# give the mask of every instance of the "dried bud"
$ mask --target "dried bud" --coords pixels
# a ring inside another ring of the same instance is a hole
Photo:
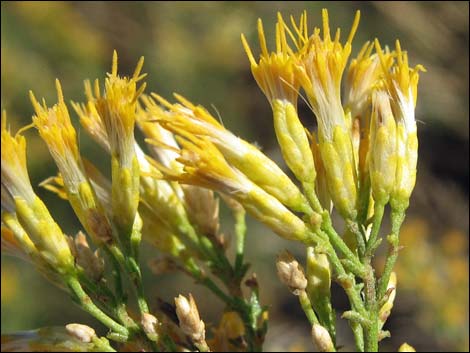
[[[95,336],[96,338],[96,334],[93,328],[90,327],[85,325],[74,323],[66,325],[66,328],[67,332],[79,340],[84,343],[90,343]]]
[[[195,342],[201,342],[205,340],[205,327],[204,322],[200,319],[197,307],[195,302],[191,294],[189,294],[189,301],[185,296],[180,295],[175,299],[176,311],[178,317],[180,329],[187,335]]]
[[[279,253],[276,264],[278,276],[282,283],[289,287],[294,295],[299,295],[299,292],[303,290],[307,287],[307,280],[305,276],[303,268],[287,250]]]
[[[158,321],[156,317],[148,313],[144,313],[142,314],[141,323],[145,333],[150,339],[155,340],[158,338],[157,328],[158,324]]]
[[[399,349],[398,352],[416,352],[416,350],[410,345],[405,342],[405,343],[402,344]]]
[[[201,233],[210,237],[214,237],[218,234],[219,228],[219,201],[215,196],[213,191],[205,188],[190,186],[184,186],[183,188],[187,211],[191,222],[196,225]]]
[[[322,326],[318,324],[314,324],[312,327],[312,338],[315,345],[320,352],[330,352],[335,351],[335,348],[331,338],[327,330]]]
[[[69,245],[76,260],[76,263],[83,268],[85,272],[89,277],[95,281],[99,281],[102,277],[104,272],[104,260],[99,256],[98,251],[93,252],[90,248],[85,235],[83,232],[79,231],[75,237],[75,239],[69,238]]]
[[[397,277],[395,272],[392,272],[390,276],[389,282],[387,288],[387,295],[388,297],[386,301],[382,306],[379,311],[379,328],[381,329],[385,323],[389,316],[393,307],[394,301],[396,295]]]

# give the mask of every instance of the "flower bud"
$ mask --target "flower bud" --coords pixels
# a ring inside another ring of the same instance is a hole
[[[395,272],[391,272],[389,282],[387,286],[387,292],[388,297],[386,302],[382,306],[379,310],[379,315],[378,313],[379,321],[379,328],[381,329],[385,323],[389,316],[393,307],[395,298],[396,296],[397,276]]]
[[[288,287],[294,295],[299,295],[301,291],[305,290],[307,286],[307,280],[305,276],[303,268],[287,250],[285,250],[278,255],[276,264],[278,277],[279,277],[280,281]]]
[[[148,313],[144,313],[142,314],[141,323],[144,330],[144,331],[149,338],[153,340],[157,340],[158,338],[157,328],[158,322],[157,318],[155,316]]]
[[[322,326],[318,324],[314,324],[312,327],[312,331],[311,332],[313,341],[319,352],[331,352],[335,351],[335,348],[329,333],[328,332],[325,327]]]
[[[112,230],[103,208],[96,196],[92,187],[87,177],[84,165],[79,152],[76,135],[76,131],[71,122],[67,107],[65,103],[60,82],[56,79],[56,86],[58,99],[58,103],[51,108],[44,107],[39,104],[32,92],[30,92],[30,97],[36,114],[33,118],[34,125],[37,127],[42,138],[46,143],[51,154],[59,169],[64,188],[68,199],[72,207],[86,230],[92,237],[96,243],[109,242],[112,236]],[[50,184],[47,188],[51,189]],[[56,191],[53,186],[52,190]]]
[[[370,176],[372,193],[375,201],[381,204],[386,204],[395,184],[397,161],[397,147],[396,124],[390,105],[390,100],[388,94],[383,91],[378,91],[374,93],[372,102],[373,106],[371,122],[369,155],[370,161]]]
[[[96,338],[96,334],[94,329],[86,325],[74,323],[66,325],[66,328],[67,332],[79,340],[84,343],[90,343],[95,336]]]
[[[395,54],[396,62],[390,69],[386,57],[383,52],[377,39],[375,39],[375,46],[381,62],[383,74],[383,83],[391,98],[391,108],[397,124],[397,162],[395,184],[391,195],[390,202],[393,209],[405,210],[408,206],[410,197],[415,184],[416,176],[418,143],[417,136],[417,129],[415,115],[415,109],[417,98],[417,92],[419,77],[419,71],[425,71],[424,66],[418,65],[413,69],[409,67],[407,53],[402,51],[399,41],[397,39]]]
[[[179,325],[182,331],[187,335],[195,342],[201,342],[205,340],[205,327],[204,322],[200,319],[198,310],[195,301],[190,293],[188,301],[188,299],[181,295],[175,298],[176,312],[179,321]]]
[[[307,291],[314,307],[316,302],[318,302],[321,297],[330,297],[331,277],[331,273],[330,264],[326,255],[317,252],[314,247],[307,247],[307,267],[306,274],[308,281]]]

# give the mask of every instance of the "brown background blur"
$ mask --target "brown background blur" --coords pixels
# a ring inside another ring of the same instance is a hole
[[[80,2],[1,2],[1,106],[7,110],[13,131],[31,121],[32,109],[27,95],[30,89],[51,104],[55,102],[54,78],[61,80],[66,100],[83,101],[83,79],[101,77],[110,69],[112,49],[118,50],[121,73],[130,74],[140,56],[145,55],[144,72],[148,73],[148,89],[167,97],[174,91],[208,107],[213,104],[220,113],[226,127],[251,142],[255,142],[276,161],[282,163],[274,136],[269,105],[253,80],[240,40],[240,32],[245,34],[256,51],[256,19],[261,16],[271,45],[277,11],[298,17],[302,10],[308,10],[309,26],[320,25],[321,7],[329,8],[331,27],[342,26],[343,37],[348,32],[356,9],[361,9],[361,23],[354,42],[353,56],[365,41],[378,37],[383,45],[392,45],[397,37],[408,52],[412,65],[423,64],[429,71],[421,75],[417,108],[420,148],[418,180],[402,235],[405,248],[401,253],[398,265],[398,294],[395,307],[386,327],[392,332],[392,338],[383,341],[382,350],[393,351],[405,340],[419,350],[442,351],[468,351],[468,275],[469,111],[468,96],[469,6],[466,2],[206,2]],[[2,256],[1,324],[3,333],[74,322],[97,324],[70,303],[63,293],[50,285],[27,264]],[[275,278],[274,254],[287,247],[302,259],[301,248],[276,237],[259,224],[250,220],[247,256],[260,280],[262,301],[271,307],[267,350],[311,350],[308,325],[295,299]],[[157,295],[168,300],[180,293],[194,292],[203,318],[211,325],[217,323],[220,313],[213,297],[180,275],[169,275],[157,278],[146,270],[144,275],[149,297],[154,302]],[[30,175],[34,186],[57,171],[45,147],[33,130],[27,132]],[[38,187],[38,192],[66,232],[75,234],[79,225],[69,206]],[[81,152],[102,164],[107,162],[83,132],[80,136]],[[348,327],[342,321],[339,341],[351,349],[351,338]],[[339,310],[347,310],[347,304],[340,289],[335,287],[334,302]],[[313,119],[304,105],[300,104],[305,124],[312,128]],[[148,250],[146,259],[157,255]],[[228,230],[230,221],[223,219]]]

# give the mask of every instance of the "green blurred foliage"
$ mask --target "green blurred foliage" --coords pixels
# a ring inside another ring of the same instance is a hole
[[[269,105],[253,80],[240,40],[240,33],[244,32],[252,46],[256,48],[256,18],[263,19],[268,40],[273,38],[276,11],[298,17],[303,9],[308,10],[310,26],[319,25],[322,6],[329,8],[331,27],[340,26],[346,34],[357,8],[363,13],[352,54],[366,41],[378,37],[383,45],[392,45],[397,37],[409,53],[411,65],[422,63],[427,69],[420,82],[417,117],[420,122],[420,161],[418,181],[409,217],[420,217],[428,221],[431,245],[439,253],[439,246],[452,228],[463,235],[462,252],[456,256],[468,265],[468,2],[197,2],[78,2],[1,2],[1,105],[7,110],[12,131],[31,122],[32,108],[27,97],[30,89],[51,104],[55,102],[54,78],[61,80],[66,100],[83,101],[83,79],[103,78],[110,67],[112,49],[118,50],[121,73],[129,74],[140,56],[145,55],[144,72],[148,73],[148,89],[168,98],[175,91],[219,114],[226,127],[248,140],[256,143],[277,162],[282,163],[272,127]],[[71,304],[61,292],[50,285],[26,264],[2,256],[2,333],[72,322],[95,323]],[[268,338],[267,349],[307,349],[311,347],[306,321],[294,298],[280,285],[274,275],[274,255],[285,246],[301,257],[300,248],[276,237],[257,223],[250,222],[247,256],[260,279],[263,301],[271,307],[271,332]],[[430,309],[442,314],[447,296],[441,296],[442,304],[410,306],[409,293],[419,293],[424,291],[417,280],[414,290],[410,284],[400,295],[390,322],[393,337],[384,342],[384,349],[395,350],[405,339],[419,350],[468,350],[468,290],[461,295],[453,310],[466,313],[466,318],[453,330],[422,324],[434,317]],[[146,269],[144,276],[152,304],[157,295],[168,300],[180,293],[193,291],[205,321],[215,324],[220,317],[212,297],[179,275],[168,275],[156,278]],[[34,186],[57,171],[47,150],[33,130],[27,134],[30,175]],[[67,234],[75,233],[80,227],[69,206],[43,190],[36,188]],[[109,161],[85,134],[80,134],[81,151],[106,171]],[[306,126],[313,127],[314,120],[304,104],[299,103]],[[340,327],[341,341],[349,339],[347,327]],[[345,299],[339,294],[334,300],[345,309]],[[417,253],[405,259],[417,261],[423,257]],[[224,216],[223,224],[227,229],[231,222]],[[428,266],[442,266],[442,262],[431,262]],[[454,285],[468,286],[468,280]],[[147,259],[156,255],[147,250]],[[426,269],[416,274],[420,279]]]

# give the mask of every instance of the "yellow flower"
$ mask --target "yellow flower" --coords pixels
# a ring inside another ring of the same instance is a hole
[[[4,110],[2,114],[1,131],[1,174],[2,196],[2,207],[6,206],[12,211],[14,204],[13,198],[17,197],[21,197],[29,202],[34,202],[35,195],[30,182],[27,169],[26,154],[26,140],[19,132],[13,137],[7,128],[7,122],[6,113]]]
[[[137,100],[145,88],[145,83],[138,88],[136,83],[146,76],[140,74],[143,64],[143,56],[139,61],[132,77],[128,78],[121,78],[117,73],[117,55],[114,51],[111,72],[105,80],[105,93],[101,95],[98,88],[94,88],[96,99],[92,99],[90,84],[86,90],[89,100],[88,109],[79,106],[75,107],[82,114],[82,120],[91,127],[95,136],[102,140],[101,126],[104,126],[111,153],[112,181],[112,198],[113,221],[117,227],[122,241],[126,244],[134,223],[139,200],[139,162],[136,155],[134,136],[134,128],[136,116]],[[95,108],[102,123],[96,123]]]
[[[357,196],[356,173],[356,166],[351,137],[351,119],[349,114],[345,115],[341,102],[341,81],[344,70],[351,51],[351,43],[359,22],[359,12],[357,12],[348,38],[344,46],[340,42],[340,30],[337,31],[333,41],[330,36],[328,13],[325,8],[322,12],[323,24],[323,40],[319,35],[320,29],[316,28],[311,36],[305,41],[305,34],[298,30],[299,43],[306,42],[296,55],[297,59],[296,72],[318,121],[318,136],[320,153],[326,173],[330,195],[335,206],[343,217],[349,219],[353,219],[357,216],[356,203]]]
[[[334,40],[331,40],[328,15],[327,9],[322,9],[323,27],[323,40],[319,35],[320,29],[316,27],[313,34],[299,51],[297,55],[298,59],[298,64],[296,65],[297,75],[306,93],[310,103],[318,121],[318,125],[320,141],[324,139],[328,141],[332,141],[334,132],[337,126],[346,129],[347,123],[341,103],[341,81],[344,70],[351,51],[352,40],[358,27],[360,15],[359,11],[357,12],[348,38],[344,46],[340,42],[340,32],[338,28]]]
[[[252,73],[261,89],[268,99],[272,107],[275,131],[283,157],[289,167],[300,181],[313,184],[315,180],[316,174],[313,157],[305,130],[297,114],[297,101],[300,83],[295,71],[296,59],[287,43],[286,36],[286,27],[281,16],[278,12],[278,21],[276,25],[276,52],[268,53],[264,31],[261,20],[258,21],[258,30],[261,52],[259,64],[255,59],[243,34],[242,41],[251,64]]]
[[[72,106],[80,118],[80,122],[85,129],[102,148],[109,153],[112,152],[104,124],[99,115],[96,106],[97,99],[101,98],[101,94],[98,79],[95,79],[93,89],[90,80],[84,80],[85,91],[85,95],[87,99],[87,104],[81,104],[72,102]]]
[[[374,92],[372,106],[373,104],[370,133],[370,154],[369,158],[370,162],[370,177],[372,193],[375,201],[381,203],[382,205],[386,204],[395,184],[397,161],[397,144],[396,123],[390,105],[390,99],[386,91],[381,91]]]
[[[167,129],[178,135],[186,136],[190,135],[201,136],[211,142],[211,146],[216,146],[217,153],[222,155],[228,162],[244,174],[254,183],[292,209],[305,212],[308,208],[306,201],[297,187],[283,171],[276,164],[253,145],[237,137],[226,129],[205,109],[201,106],[196,106],[180,96],[176,95],[181,104],[171,104],[159,96],[153,95],[168,108],[169,112],[153,110],[158,121]]]
[[[295,73],[295,60],[291,55],[292,51],[289,47],[287,43],[284,23],[279,13],[279,20],[276,25],[276,52],[272,53],[268,52],[262,21],[258,18],[258,31],[261,53],[259,62],[256,61],[252,52],[243,34],[241,36],[242,42],[250,62],[253,75],[259,86],[271,104],[276,100],[284,100],[289,102],[296,107],[300,83]]]
[[[136,112],[137,100],[145,88],[145,82],[137,89],[137,82],[141,80],[147,74],[139,75],[143,65],[143,56],[139,61],[133,74],[132,78],[121,78],[117,73],[117,54],[114,50],[113,57],[112,71],[105,80],[105,91],[104,96],[100,96],[96,98],[96,109],[104,126],[110,145],[112,155],[118,158],[119,164],[122,168],[132,168],[134,156],[134,127],[136,116]]]
[[[376,50],[380,58],[384,77],[383,82],[391,98],[391,105],[392,111],[397,122],[397,164],[395,184],[390,201],[393,208],[402,209],[406,209],[408,205],[410,196],[414,187],[416,178],[417,152],[418,148],[417,131],[415,116],[415,109],[417,97],[417,87],[419,79],[419,71],[425,71],[424,66],[418,65],[412,70],[409,66],[407,53],[402,51],[398,39],[396,42],[396,62],[390,69],[387,65],[387,59],[382,50],[377,39],[375,42]]]
[[[1,128],[1,169],[2,191],[2,201],[7,200],[7,211],[2,213],[2,220],[6,223],[6,217],[18,219],[19,223],[38,251],[42,259],[49,264],[58,272],[64,274],[73,271],[74,260],[66,239],[60,228],[53,219],[45,205],[34,192],[30,183],[26,163],[26,139],[18,132],[14,138],[6,128],[6,113],[3,112]],[[21,231],[15,238],[19,239],[26,239]],[[31,248],[30,244],[26,247]]]
[[[356,57],[352,60],[348,68],[345,84],[345,108],[351,112],[351,117],[354,119],[359,117],[363,119],[370,107],[373,89],[377,88],[382,72],[381,62],[377,53],[372,53],[375,44],[368,41],[363,46]],[[389,51],[385,51],[383,58],[383,65],[389,68],[393,63],[393,56]]]
[[[279,201],[252,182],[242,173],[237,169],[229,164],[220,151],[204,136],[200,137],[181,131],[177,139],[182,148],[178,161],[184,164],[184,173],[179,174],[167,169],[163,170],[169,177],[180,182],[204,187],[227,194],[240,202],[251,215],[267,225],[280,236],[290,239],[303,241],[308,237],[306,225],[299,218],[292,213]]]
[[[144,134],[146,138],[158,143],[162,145],[151,144],[149,147],[154,156],[166,167],[177,171],[181,171],[183,166],[175,160],[179,157],[178,151],[179,147],[172,133],[168,130],[162,127],[160,123],[155,123],[155,119],[160,119],[170,113],[166,111],[161,107],[155,103],[154,99],[144,95],[141,97],[146,109],[138,108],[137,121],[138,125]]]
[[[56,86],[58,98],[58,103],[51,108],[43,107],[39,104],[32,92],[30,92],[30,97],[36,114],[33,118],[33,122],[43,140],[46,142],[47,146],[59,169],[68,199],[79,219],[88,233],[92,236],[94,241],[98,243],[107,242],[111,240],[112,236],[111,226],[106,217],[103,208],[99,202],[87,177],[78,148],[76,133],[71,121],[64,99],[60,82],[56,79]]]

